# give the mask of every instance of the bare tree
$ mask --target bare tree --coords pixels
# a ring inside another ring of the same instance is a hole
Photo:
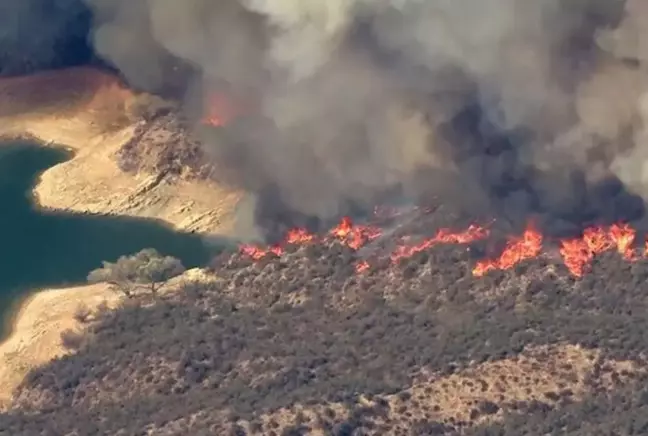
[[[103,267],[92,271],[88,276],[88,281],[92,283],[105,282],[131,299],[139,289],[149,290],[154,296],[168,280],[183,273],[185,268],[179,259],[169,256],[163,256],[154,249],[149,248],[142,250],[134,255],[122,256],[114,263],[103,261]]]

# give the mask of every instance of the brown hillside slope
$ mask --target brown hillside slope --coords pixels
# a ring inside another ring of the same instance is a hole
[[[139,120],[134,119],[130,110],[142,97],[125,88],[114,78],[97,70],[86,68],[77,68],[64,71],[41,73],[33,76],[0,80],[0,137],[31,137],[48,144],[61,144],[74,150],[76,154],[73,159],[46,171],[34,192],[43,207],[79,212],[90,212],[144,217],[161,219],[180,229],[209,233],[225,231],[232,222],[232,209],[241,193],[202,181],[167,183],[150,174],[131,175],[123,173],[116,165],[114,155],[121,146],[131,138]]]

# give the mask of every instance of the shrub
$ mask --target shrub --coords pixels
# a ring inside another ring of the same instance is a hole
[[[154,249],[148,248],[133,255],[120,257],[115,263],[103,262],[103,267],[92,271],[88,276],[88,281],[92,283],[106,282],[114,289],[121,292],[129,298],[133,297],[137,290],[144,289],[155,295],[168,280],[183,273],[185,269],[180,260],[170,256],[162,256]]]

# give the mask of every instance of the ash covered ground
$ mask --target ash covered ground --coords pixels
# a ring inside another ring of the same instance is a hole
[[[0,434],[16,435],[101,434],[286,435],[309,434],[354,435],[432,435],[645,434],[648,430],[646,372],[648,289],[648,259],[629,262],[613,251],[599,254],[583,279],[575,279],[549,252],[506,271],[494,271],[479,279],[471,274],[480,245],[437,245],[396,263],[377,263],[360,275],[353,268],[362,252],[336,242],[287,247],[281,256],[268,255],[257,261],[241,253],[225,253],[212,264],[218,279],[211,284],[187,282],[180,291],[153,301],[130,301],[118,310],[101,312],[82,336],[67,339],[76,352],[32,372],[16,393],[13,408],[0,416]],[[434,227],[450,219],[440,210],[419,216],[410,231]]]

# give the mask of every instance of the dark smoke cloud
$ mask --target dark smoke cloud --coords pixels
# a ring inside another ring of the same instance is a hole
[[[572,222],[599,216],[617,218],[621,210],[630,210],[633,219],[643,212],[627,190],[648,197],[648,178],[645,123],[648,107],[645,61],[648,56],[648,7],[640,0],[188,0],[85,0],[94,13],[92,39],[96,51],[120,70],[134,86],[154,90],[165,82],[171,55],[199,72],[186,86],[186,99],[193,104],[211,90],[226,90],[242,100],[256,101],[254,112],[219,131],[206,134],[208,148],[232,169],[237,182],[258,193],[271,192],[288,208],[305,215],[326,219],[345,211],[349,204],[369,205],[396,188],[401,197],[410,199],[425,195],[441,196],[466,208],[506,216],[513,221],[538,211]]]

